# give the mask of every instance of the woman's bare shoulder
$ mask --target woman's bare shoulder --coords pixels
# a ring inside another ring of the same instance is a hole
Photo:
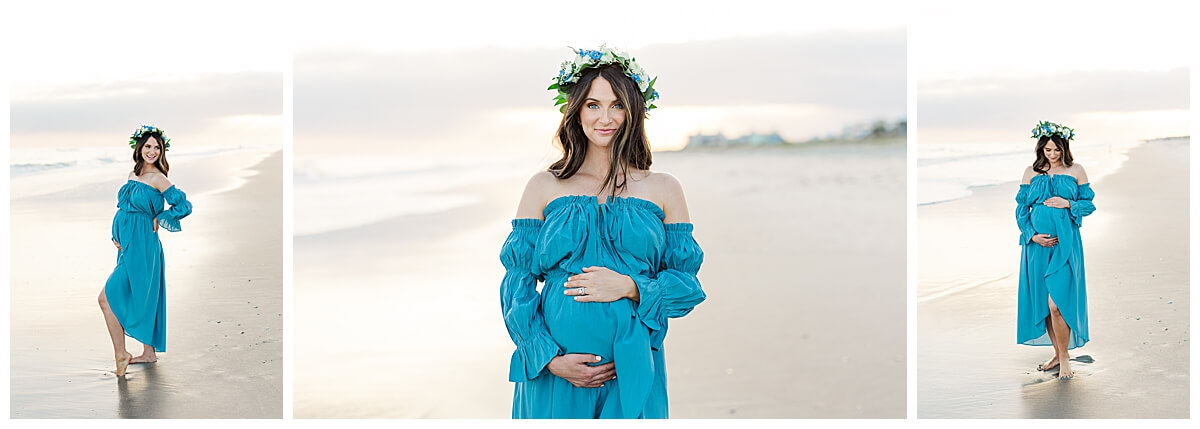
[[[172,186],[172,182],[165,175],[160,172],[154,171],[156,172],[151,172],[142,176],[142,180],[155,187],[158,191],[163,192],[170,188]]]
[[[647,179],[653,194],[654,201],[658,203],[663,210],[665,215],[664,223],[671,223],[690,222],[690,216],[681,182],[673,175],[666,172],[656,171],[650,173]]]
[[[544,170],[533,174],[527,182],[517,210],[515,218],[526,218],[543,219],[543,211],[548,201],[548,196],[553,194],[558,185],[558,179],[553,173]]]
[[[1032,165],[1027,166],[1023,174],[1022,184],[1030,184],[1032,177],[1036,176],[1038,173],[1034,170]]]
[[[1077,179],[1078,184],[1081,185],[1089,183],[1089,180],[1085,169],[1082,164],[1075,163],[1069,168],[1068,172]]]

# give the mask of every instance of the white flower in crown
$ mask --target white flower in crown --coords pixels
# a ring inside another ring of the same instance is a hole
[[[1069,141],[1073,139],[1074,135],[1074,130],[1062,125],[1047,121],[1041,121],[1033,128],[1031,138],[1039,138],[1047,136],[1058,136]]]
[[[621,66],[625,75],[634,80],[647,103],[646,112],[657,107],[652,103],[659,98],[658,93],[653,88],[653,80],[624,50],[611,49],[602,44],[598,50],[588,50],[571,48],[575,54],[573,60],[563,62],[553,84],[548,89],[558,91],[555,98],[556,106],[562,106],[559,111],[565,111],[565,101],[569,92],[567,86],[578,82],[580,73],[586,69],[615,63]]]
[[[164,151],[169,151],[171,146],[170,139],[165,136],[165,132],[161,129],[154,126],[146,125],[142,125],[133,132],[129,140],[130,149],[136,148],[136,140],[148,133],[153,133],[157,132],[162,139],[161,143]]]
[[[645,75],[645,71],[637,64],[632,62],[624,66],[631,74]]]

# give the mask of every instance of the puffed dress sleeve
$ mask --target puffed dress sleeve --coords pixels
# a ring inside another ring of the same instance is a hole
[[[192,205],[186,198],[185,193],[174,186],[172,186],[163,192],[163,197],[170,206],[170,208],[160,213],[156,218],[159,227],[163,228],[171,232],[176,232],[181,231],[180,220],[192,213]]]
[[[1019,244],[1022,245],[1028,244],[1036,233],[1030,218],[1032,210],[1032,202],[1030,197],[1031,187],[1029,184],[1021,184],[1016,199],[1017,205],[1015,214],[1018,226],[1021,232]]]
[[[1069,214],[1076,227],[1081,227],[1083,218],[1096,210],[1093,201],[1095,194],[1090,185],[1090,182],[1079,186],[1078,193],[1078,199],[1070,200]]]
[[[502,247],[500,258],[506,272],[500,287],[501,308],[507,329],[516,347],[510,361],[509,380],[513,382],[522,382],[534,379],[543,373],[547,364],[555,357],[562,354],[562,350],[550,335],[542,314],[540,296],[536,290],[537,282],[543,280],[532,272],[536,241],[543,223],[540,219],[527,219],[512,220],[513,229]]]
[[[697,277],[704,255],[702,250],[692,235],[693,227],[692,223],[673,223],[665,225],[666,233],[666,241],[659,271],[651,276],[632,275],[640,295],[640,299],[637,308],[637,314],[641,322],[651,330],[651,346],[657,349],[661,348],[667,325],[667,319],[683,317],[690,313],[694,307],[705,300],[706,296]]]

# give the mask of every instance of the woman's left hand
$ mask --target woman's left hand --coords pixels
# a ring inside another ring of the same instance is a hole
[[[628,298],[637,301],[640,296],[636,284],[631,277],[623,275],[605,267],[584,267],[583,273],[570,276],[564,286],[564,293],[569,296],[574,296],[575,301],[582,302],[612,302],[624,298]]]
[[[1066,199],[1056,196],[1046,199],[1043,204],[1046,206],[1053,208],[1060,208],[1065,209],[1070,208],[1070,201]]]
[[[152,231],[156,233],[159,228],[159,226],[155,217],[152,221],[153,226]]]

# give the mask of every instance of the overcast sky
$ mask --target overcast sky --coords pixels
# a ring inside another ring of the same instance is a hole
[[[11,105],[12,133],[17,135],[50,132],[71,133],[136,127],[142,121],[149,123],[172,123],[182,127],[197,128],[213,125],[229,117],[259,117],[280,116],[282,109],[282,73],[242,72],[229,74],[207,74],[122,80],[100,83],[63,85],[38,96],[29,96],[13,100]]]
[[[973,8],[955,3],[932,2],[921,5],[911,22],[910,58],[918,87],[918,137],[920,143],[1024,141],[1033,125],[1044,119],[1075,127],[1079,140],[1103,140],[1138,139],[1189,134],[1189,66],[1196,36],[1191,16],[1174,3],[1155,1],[1139,2],[1136,7],[1103,7],[1093,3],[1012,1]]]
[[[161,126],[175,143],[263,145],[264,140],[281,145],[284,69],[291,64],[290,46],[276,19],[263,19],[280,13],[277,4],[218,0],[197,8],[149,1],[103,2],[10,2],[5,5],[6,71],[10,94],[10,137],[13,147],[59,147],[121,144],[138,125],[145,123]]]
[[[351,0],[335,8],[300,8],[295,15],[299,22],[320,24],[321,31],[298,31],[295,46],[295,141],[298,157],[339,151],[350,143],[393,154],[454,151],[539,153],[552,147],[551,138],[560,117],[547,88],[560,63],[573,55],[567,47],[593,48],[603,43],[630,51],[649,74],[659,77],[656,87],[662,96],[646,127],[655,149],[679,148],[689,133],[721,131],[731,135],[778,131],[787,138],[802,139],[839,131],[849,122],[899,118],[905,115],[905,8],[892,2],[866,1],[796,3],[764,0],[673,2],[616,0],[588,3],[555,1],[463,2],[424,2],[407,6],[402,13],[362,13],[363,2]]]
[[[560,115],[553,106],[553,92],[546,90],[560,63],[574,55],[565,45],[556,47],[479,47],[432,51],[373,51],[365,49],[323,48],[297,53],[294,78],[296,147],[299,155],[338,146],[332,142],[349,137],[397,151],[423,151],[436,144],[485,150],[498,147],[547,145]],[[748,36],[676,43],[656,43],[629,50],[649,74],[659,77],[656,86],[662,97],[647,124],[653,142],[667,140],[655,147],[676,145],[686,133],[697,131],[779,131],[786,137],[800,139],[836,131],[851,122],[904,117],[906,105],[904,28],[871,30],[845,30],[803,34]]]

